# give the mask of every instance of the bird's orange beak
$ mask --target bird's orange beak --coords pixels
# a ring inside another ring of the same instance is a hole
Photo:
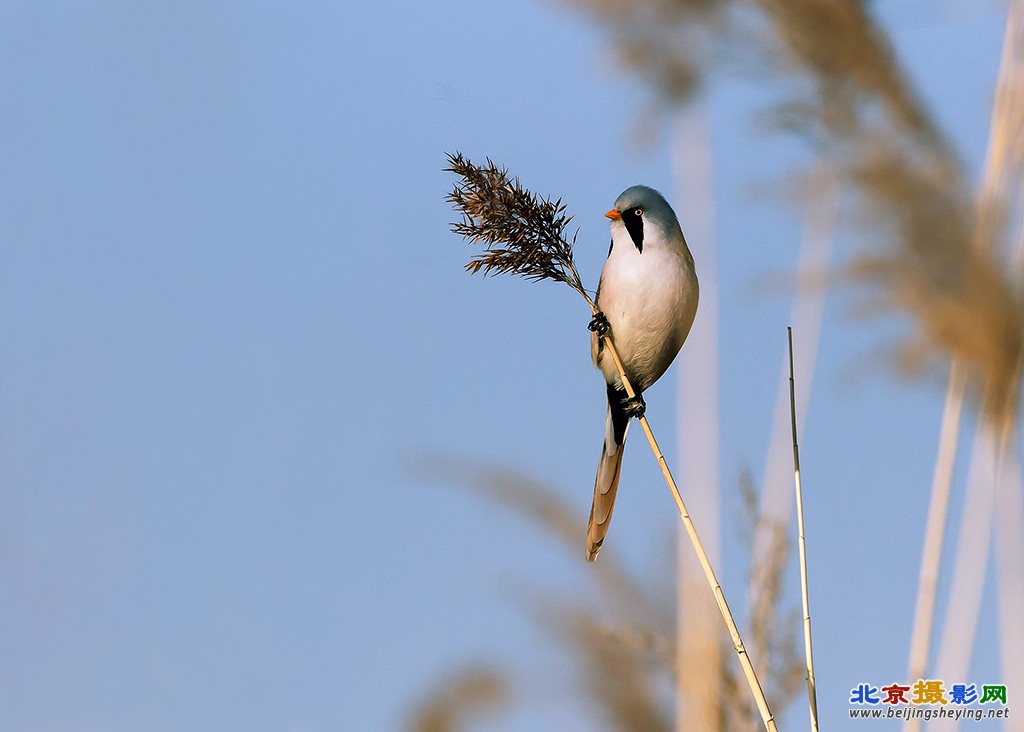
[[[621,220],[621,215],[618,211],[613,209],[609,211],[604,214],[607,218],[614,220]]]

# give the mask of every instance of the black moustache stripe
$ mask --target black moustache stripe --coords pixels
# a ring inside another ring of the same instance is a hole
[[[644,236],[642,216],[636,214],[634,209],[622,214],[622,220],[634,244],[641,254],[643,250],[643,240]]]

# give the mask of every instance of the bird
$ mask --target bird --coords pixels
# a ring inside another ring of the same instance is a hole
[[[699,286],[694,263],[675,212],[661,193],[645,185],[635,185],[622,192],[605,216],[610,219],[611,243],[596,295],[597,312],[590,323],[592,356],[595,367],[601,371],[607,384],[607,406],[605,430],[587,532],[586,561],[596,560],[609,527],[619,482],[625,439],[630,418],[641,416],[646,408],[641,394],[663,375],[679,352],[692,327],[699,301]],[[627,377],[637,396],[629,399],[602,336],[609,331]]]

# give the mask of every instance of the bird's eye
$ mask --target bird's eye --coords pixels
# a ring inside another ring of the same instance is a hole
[[[639,217],[640,215],[641,217],[643,213],[643,209],[639,208],[635,209],[634,214]]]

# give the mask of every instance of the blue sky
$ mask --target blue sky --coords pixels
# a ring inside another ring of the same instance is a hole
[[[464,274],[469,248],[448,231],[446,150],[506,163],[533,190],[565,198],[580,229],[578,259],[585,280],[594,284],[607,249],[605,212],[622,188],[640,181],[672,193],[666,138],[647,90],[617,68],[602,30],[556,3],[241,3],[12,2],[0,5],[0,187],[0,713],[0,729],[37,730],[394,730],[442,672],[477,658],[528,670],[537,698],[493,729],[593,727],[572,694],[571,666],[529,617],[530,604],[511,589],[517,581],[543,594],[581,585],[588,567],[564,554],[537,528],[481,499],[428,482],[407,467],[409,456],[436,452],[524,470],[554,485],[579,511],[582,541],[604,411],[602,382],[590,365],[586,307],[564,287]],[[902,677],[942,396],[941,384],[897,381],[874,350],[892,327],[852,319],[843,296],[830,299],[803,448],[822,716],[840,722],[851,685]],[[714,150],[721,327],[721,468],[726,495],[743,466],[761,473],[790,303],[756,288],[758,277],[795,264],[800,214],[762,190],[802,157],[797,142],[765,136],[751,120],[763,98],[749,85],[725,78],[707,92]],[[1002,4],[948,0],[880,9],[904,62],[972,172],[980,169],[1003,28]],[[634,437],[612,540],[627,565],[640,567],[661,553],[676,519],[655,467]],[[672,371],[647,399],[665,447],[675,444]],[[987,595],[976,671],[996,675],[993,602]],[[723,583],[742,588],[742,573],[726,547]]]

